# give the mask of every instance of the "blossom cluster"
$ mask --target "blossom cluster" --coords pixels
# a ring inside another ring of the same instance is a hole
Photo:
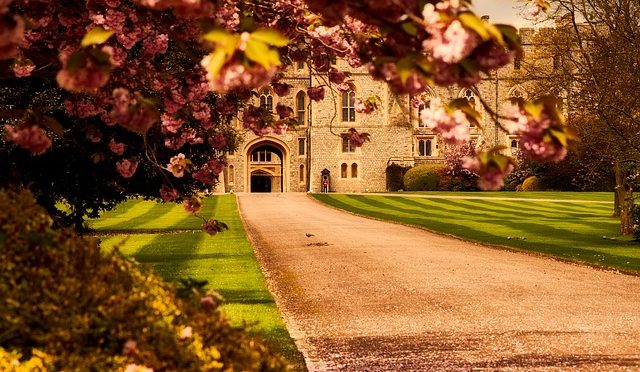
[[[536,116],[529,113],[523,108],[518,105],[513,105],[508,108],[507,115],[510,119],[506,122],[506,126],[510,134],[518,135],[519,145],[519,149],[535,160],[557,162],[565,158],[567,151],[567,142],[574,138],[565,126],[558,125],[547,112],[542,112]]]
[[[12,125],[6,125],[4,126],[6,133],[7,139],[12,142],[35,155],[43,154],[46,150],[50,148],[52,144],[51,140],[43,129],[36,125],[30,125],[28,124],[18,128]]]
[[[420,112],[420,120],[434,131],[442,135],[443,140],[448,143],[457,144],[468,142],[470,138],[470,134],[469,129],[470,123],[465,113],[461,109],[456,109],[449,113],[447,108],[439,98],[434,98],[430,100],[429,106]]]

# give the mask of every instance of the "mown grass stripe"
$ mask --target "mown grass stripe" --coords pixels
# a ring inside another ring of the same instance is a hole
[[[439,198],[435,199],[395,196],[365,195],[314,194],[315,198],[330,205],[359,214],[385,220],[396,221],[458,236],[465,239],[538,252],[575,261],[640,273],[640,244],[632,242],[627,238],[618,237],[619,220],[610,217],[611,206],[604,204],[580,204],[534,201],[515,201]],[[564,199],[573,197],[574,192],[556,195]]]
[[[165,280],[172,281],[182,278],[190,277],[209,282],[208,287],[217,291],[226,299],[222,308],[234,325],[252,324],[250,331],[262,338],[277,349],[294,364],[294,370],[304,370],[304,362],[288,332],[280,316],[274,301],[266,286],[263,276],[245,232],[237,210],[235,195],[224,195],[207,198],[202,215],[207,218],[215,217],[229,225],[229,230],[215,236],[208,236],[200,230],[202,220],[188,214],[181,209],[177,212],[174,204],[161,204],[162,208],[153,208],[154,214],[145,214],[147,220],[125,234],[103,237],[102,246],[106,249],[128,237],[127,242],[122,246],[121,251],[141,262],[151,265]],[[165,226],[167,231],[178,228],[190,227],[198,229],[190,232],[166,234],[139,234],[149,228],[157,229]]]

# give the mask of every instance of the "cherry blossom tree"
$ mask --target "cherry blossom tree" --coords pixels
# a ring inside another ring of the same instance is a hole
[[[311,100],[323,100],[326,87],[349,90],[348,74],[331,67],[330,58],[344,58],[350,66],[366,68],[373,78],[386,82],[397,94],[420,94],[431,85],[469,87],[479,82],[482,76],[504,65],[520,52],[517,32],[512,26],[491,24],[473,14],[471,0],[374,0],[352,1],[318,0],[84,0],[0,0],[0,86],[17,92],[19,105],[5,99],[2,114],[7,160],[18,150],[35,156],[46,156],[72,143],[82,156],[110,174],[111,185],[122,193],[182,201],[191,212],[197,185],[213,185],[224,166],[224,152],[234,148],[236,135],[230,127],[232,117],[238,117],[246,129],[260,135],[285,132],[294,121],[291,108],[279,107],[276,115],[250,104],[252,91],[270,84],[277,94],[288,95],[288,86],[280,81],[282,70],[293,63],[304,60],[317,75],[326,77],[324,84],[308,89]],[[522,104],[512,113],[513,131],[530,138],[531,146],[524,149],[550,161],[562,157],[568,138],[562,117],[548,99]],[[463,128],[479,116],[463,99],[427,108],[422,117],[451,144],[468,141]],[[491,175],[481,185],[487,188],[498,187],[497,177],[508,172],[511,164],[497,149],[488,149],[466,164],[474,171]],[[348,135],[353,146],[363,146],[370,136],[352,127]],[[371,112],[378,107],[375,96],[357,102],[359,112]],[[531,2],[535,9],[545,9],[548,3],[538,0]],[[29,165],[12,162],[14,173]],[[46,95],[34,94],[35,86],[41,86]],[[142,191],[134,185],[142,181],[149,185]],[[20,179],[20,184],[29,185],[28,179]]]

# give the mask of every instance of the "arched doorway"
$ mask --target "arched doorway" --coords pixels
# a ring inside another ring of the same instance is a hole
[[[288,189],[287,185],[288,179],[287,169],[288,153],[286,144],[282,143],[276,139],[263,138],[258,140],[246,147],[247,170],[245,187],[245,191],[250,192],[284,192]]]
[[[257,170],[251,173],[251,178],[250,182],[251,192],[263,192],[268,193],[272,191],[274,180],[274,176],[264,171],[260,170]]]

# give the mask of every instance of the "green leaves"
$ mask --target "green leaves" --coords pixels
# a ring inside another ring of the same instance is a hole
[[[240,42],[240,36],[236,34],[232,34],[224,30],[215,29],[203,35],[203,39],[211,42],[215,43],[218,48],[222,48],[228,57],[229,56],[233,55]]]
[[[213,75],[213,76],[217,76],[225,62],[227,61],[227,55],[223,49],[215,49],[209,56],[209,60],[206,66],[207,71]]]
[[[458,20],[467,28],[472,30],[481,37],[483,41],[491,40],[491,34],[487,28],[488,23],[484,21],[471,12],[463,12],[458,15]]]
[[[105,43],[114,33],[113,31],[107,30],[101,27],[96,27],[89,31],[83,38],[81,42],[81,47],[86,47],[94,45],[99,45]]]
[[[208,32],[203,36],[204,40],[212,42],[216,44],[216,48],[208,57],[207,71],[211,73],[214,77],[218,75],[223,66],[235,56],[237,52],[243,52],[247,60],[260,65],[266,69],[270,69],[281,65],[280,55],[277,48],[289,45],[289,39],[276,30],[263,28],[250,33],[233,34],[221,29],[216,29]]]
[[[424,77],[425,79],[430,80],[433,73],[434,67],[432,62],[427,57],[420,54],[412,54],[399,60],[396,64],[396,70],[403,86],[412,74],[412,73],[416,72]]]
[[[510,165],[515,165],[514,159],[501,153],[507,148],[504,146],[496,146],[485,152],[480,152],[478,155],[478,159],[482,165],[488,168],[496,167],[502,171],[503,173],[507,171]]]
[[[248,40],[246,45],[245,54],[248,59],[261,65],[266,69],[281,65],[278,51],[270,48],[266,43],[253,39]]]
[[[260,41],[271,46],[278,47],[286,47],[289,43],[289,39],[284,36],[276,30],[270,29],[259,29],[251,33],[251,39],[255,40]]]

